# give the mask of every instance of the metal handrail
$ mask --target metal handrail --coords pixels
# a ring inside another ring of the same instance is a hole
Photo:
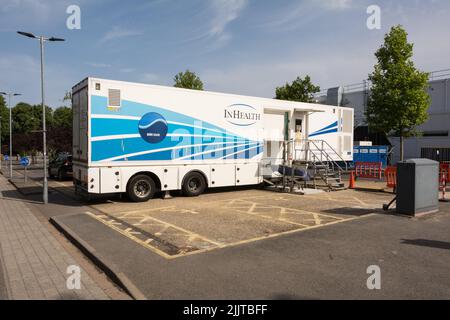
[[[337,155],[340,160],[345,163],[345,171],[348,171],[348,165],[346,161],[329,145],[329,143],[323,140],[307,140],[309,149],[314,155],[314,151],[310,148],[309,143],[313,144],[317,151],[320,151],[321,156],[321,160],[323,163],[323,155],[325,155],[326,161],[333,164],[333,170],[336,166],[337,167],[339,171],[344,172],[344,169],[326,152],[324,150],[323,146],[324,144]],[[322,148],[319,148],[315,142],[321,142],[322,144]]]
[[[348,172],[348,166],[347,161],[344,160],[342,156],[337,153],[336,151],[327,141],[323,140],[321,141],[326,144],[328,148],[332,150],[339,158],[345,165],[346,172],[347,170]]]
[[[330,162],[331,163],[332,169],[335,170],[336,170],[337,167],[339,171],[343,171],[343,169],[332,159],[330,155],[326,153],[323,149],[315,149],[320,151],[321,159],[322,164],[323,162],[323,156],[325,156],[325,159],[329,166]],[[317,148],[316,144],[314,143],[313,143],[316,147]],[[314,154],[313,150],[312,153]]]

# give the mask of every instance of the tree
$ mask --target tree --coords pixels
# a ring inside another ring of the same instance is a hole
[[[203,83],[199,77],[193,72],[186,70],[183,74],[183,72],[178,73],[174,78],[174,87],[181,88],[197,90],[203,90]]]
[[[374,54],[379,59],[374,71],[368,78],[372,83],[371,92],[368,99],[368,107],[366,113],[367,122],[370,128],[388,135],[392,134],[400,137],[400,160],[404,161],[404,139],[418,134],[416,128],[428,119],[427,111],[430,105],[431,99],[427,92],[429,75],[416,69],[412,60],[413,52],[413,44],[408,42],[408,33],[400,26],[394,26],[385,37],[383,46]]]
[[[53,126],[59,128],[63,128],[68,129],[72,128],[72,109],[69,107],[64,106],[57,108],[53,113]]]
[[[9,143],[7,143],[7,139],[9,139],[9,111],[7,106],[6,105],[4,97],[0,94],[0,108],[1,128],[1,142],[2,146]],[[2,152],[4,151],[2,147]]]
[[[65,103],[69,103],[71,107],[72,99],[72,92],[70,91],[66,91],[64,96],[62,100],[64,104]]]
[[[43,105],[39,104],[37,105],[33,105],[33,117],[37,119],[39,123],[39,125],[37,129],[34,130],[42,130],[42,106]],[[52,126],[53,124],[53,109],[50,107],[46,105],[45,107],[46,119],[46,127],[48,128]]]
[[[13,133],[29,133],[34,130],[39,130],[39,119],[35,115],[35,108],[31,105],[27,103],[19,102],[12,110],[12,129]]]
[[[27,103],[19,102],[12,110],[13,133],[30,133],[37,130],[42,130],[42,105],[31,105]],[[45,108],[46,112],[46,125],[50,127],[53,122],[53,111],[50,107],[46,106]]]
[[[305,75],[307,76],[303,79],[299,77],[290,84],[287,82],[285,86],[276,88],[276,99],[283,100],[302,102],[314,102],[314,94],[320,91],[320,87],[313,84],[309,75]]]

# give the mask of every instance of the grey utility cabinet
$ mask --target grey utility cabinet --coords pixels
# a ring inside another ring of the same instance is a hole
[[[396,205],[398,213],[414,216],[420,214],[436,212],[439,210],[439,163],[428,159],[412,159],[398,163],[397,180],[397,198]]]

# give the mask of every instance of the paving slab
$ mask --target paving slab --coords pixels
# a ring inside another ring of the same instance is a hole
[[[50,232],[31,211],[29,202],[22,198],[14,188],[4,177],[0,176],[0,253],[2,265],[4,265],[3,274],[6,285],[9,289],[9,299],[16,299],[104,299],[108,298],[92,280],[89,275],[61,245]],[[67,285],[69,276],[68,267],[75,267],[79,271],[81,288],[71,288]]]

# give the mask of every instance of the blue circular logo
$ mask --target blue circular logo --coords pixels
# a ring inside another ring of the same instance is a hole
[[[149,143],[155,144],[161,142],[166,136],[168,131],[168,127],[167,122],[163,116],[155,112],[151,112],[144,115],[139,122],[138,126],[140,134],[143,139]]]

